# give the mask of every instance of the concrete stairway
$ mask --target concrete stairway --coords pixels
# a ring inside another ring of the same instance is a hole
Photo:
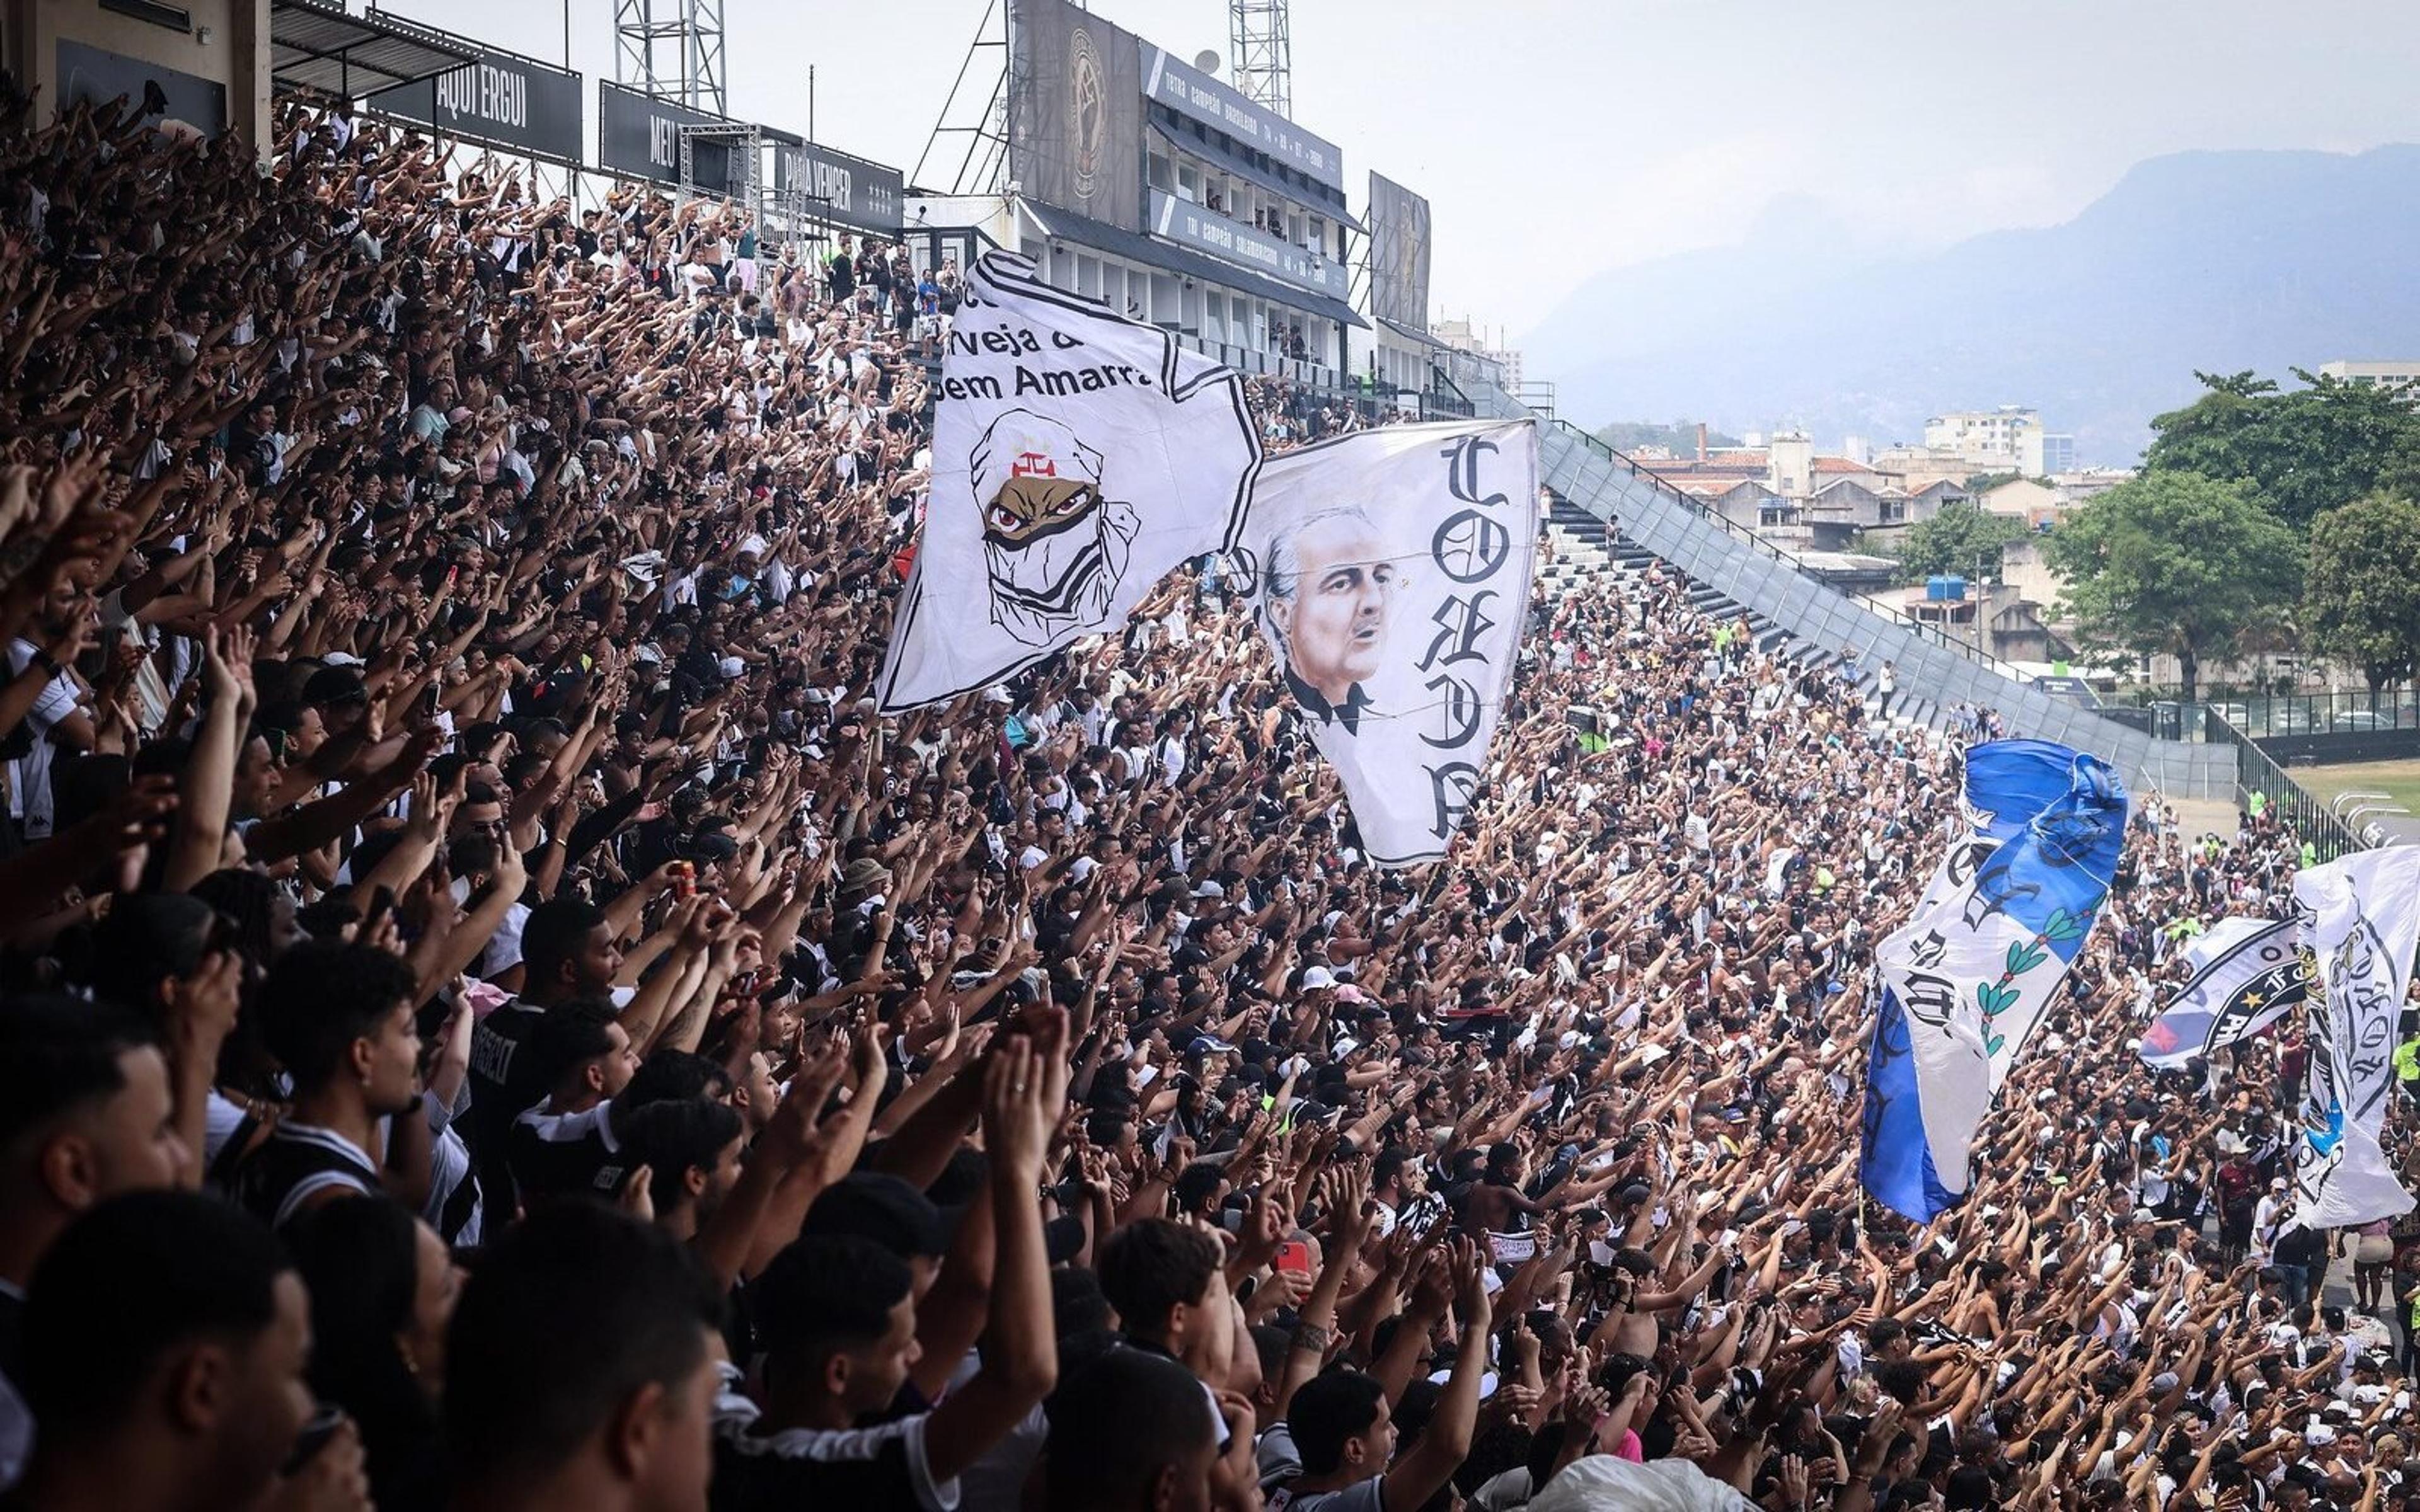
[[[1569,574],[1547,571],[1549,580],[1575,579],[1605,564],[1634,570],[1658,560],[1683,576],[1693,602],[1714,614],[1735,614],[1745,606],[1761,648],[1785,647],[1790,659],[1832,658],[1854,649],[1860,661],[1860,684],[1869,688],[1884,661],[1895,663],[1900,692],[1891,715],[1938,729],[1962,702],[1995,709],[2011,734],[2056,741],[2101,757],[2118,769],[2137,792],[2151,788],[2177,798],[2233,800],[2238,789],[2237,755],[2232,746],[2158,740],[2023,682],[2003,662],[1868,600],[1852,597],[1800,569],[1790,555],[1712,514],[1641,467],[1566,422],[1541,420],[1541,477],[1555,498],[1550,519],[1559,535],[1584,542],[1597,558],[1575,558]],[[1479,416],[1536,418],[1502,391],[1484,385],[1461,391]]]

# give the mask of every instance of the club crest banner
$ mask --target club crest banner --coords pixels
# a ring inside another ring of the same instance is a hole
[[[1511,678],[1529,602],[1538,517],[1537,440],[1533,422],[1384,426],[1277,455],[1263,464],[1235,559],[1251,576],[1253,615],[1273,651],[1281,681],[1323,755],[1337,768],[1367,856],[1383,866],[1404,867],[1441,857],[1474,798]]]
[[[2379,1135],[2395,1082],[2392,1060],[2415,949],[2420,946],[2420,846],[2359,852],[2296,874],[2295,903],[2314,955],[2315,977],[2304,1006],[2309,1057],[2295,1162],[2295,1224],[2313,1228],[2344,1227],[2400,1215],[2414,1207],[2380,1146]]]
[[[1262,455],[1238,374],[1181,347],[1173,335],[1041,283],[1026,260],[995,252],[969,271],[938,384],[931,496],[912,567],[899,604],[877,694],[881,712],[894,713],[960,696],[1024,670],[1088,634],[1117,631],[1147,590],[1181,563],[1233,546]]]
[[[2122,846],[2128,798],[2115,772],[2095,758],[2046,741],[2000,741],[1966,752],[1965,823],[1908,922],[1883,941],[1875,952],[1883,987],[1870,1047],[1861,1147],[1861,1181],[1878,1202],[1922,1223],[1963,1199],[1974,1136],[2009,1072],[2079,953],[2104,901]]]
[[[2225,918],[2192,942],[2185,953],[2193,977],[2143,1034],[2139,1054],[2145,1063],[2159,1069],[2180,1069],[2196,1056],[2205,1056],[2258,1034],[2304,1002],[2307,959],[2298,947],[2299,926],[2296,919]]]

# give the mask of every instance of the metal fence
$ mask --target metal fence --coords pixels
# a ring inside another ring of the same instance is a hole
[[[2233,745],[2237,757],[2239,804],[2249,809],[2251,795],[2259,794],[2264,804],[2313,848],[2320,861],[2330,861],[2344,854],[2367,848],[2362,840],[2326,805],[2303,787],[2255,744],[2253,733],[2236,725],[2223,705],[2210,705],[2201,723],[2210,742]]]
[[[2208,707],[2247,735],[2257,737],[2420,730],[2420,704],[2410,690],[2399,690],[2373,701],[2366,691],[2211,701]]]

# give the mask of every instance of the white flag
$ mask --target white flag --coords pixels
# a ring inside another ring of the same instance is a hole
[[[1144,594],[1176,565],[1234,544],[1261,455],[1239,375],[1181,347],[1173,335],[1041,283],[1024,259],[991,253],[969,272],[939,379],[930,500],[909,578],[899,603],[877,695],[881,712],[892,713],[956,697],[1022,671],[1088,634],[1118,630]]]
[[[2392,1059],[2415,949],[2420,947],[2420,845],[2355,853],[2296,875],[2294,896],[2315,955],[2315,977],[2306,1004],[2308,1062],[2295,1168],[2295,1223],[2313,1228],[2339,1228],[2402,1214],[2415,1206],[2380,1148],[2379,1134],[2395,1084]]]
[[[2182,1069],[2195,1057],[2204,1057],[2258,1034],[2304,1002],[2304,961],[2298,946],[2298,922],[2229,917],[2189,943],[2184,955],[2194,976],[2143,1034],[2138,1054],[2147,1064],[2161,1069]]]
[[[1441,857],[1474,798],[1512,674],[1529,604],[1538,516],[1537,443],[1533,422],[1384,426],[1271,457],[1259,473],[1239,558],[1251,573],[1254,613],[1276,655],[1281,677],[1324,756],[1337,767],[1366,854],[1382,866],[1407,866]]]

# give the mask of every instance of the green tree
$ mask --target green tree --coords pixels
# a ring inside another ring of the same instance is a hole
[[[2202,661],[2228,656],[2264,609],[2297,597],[2301,575],[2300,544],[2294,532],[2264,509],[2245,486],[2176,471],[2151,471],[2093,498],[2046,538],[2047,563],[2066,580],[2061,603],[2088,646],[2122,648],[2139,655],[2170,654],[2179,659],[2185,700],[2196,698]]]
[[[2411,676],[2420,661],[2420,504],[2401,495],[2372,494],[2319,515],[2311,521],[2308,570],[2304,588],[2304,621],[2320,650],[2362,668],[2374,701],[2388,683]]]
[[[1986,580],[1998,580],[2001,547],[2024,533],[2022,520],[1990,513],[1972,503],[1944,505],[1933,517],[1909,527],[1898,549],[1903,581],[1918,583],[1933,574],[1975,574],[1979,567]]]
[[[2145,455],[2146,470],[2186,472],[2251,484],[2259,501],[2295,527],[2307,526],[2318,515],[2381,488],[2411,492],[2420,488],[2420,409],[2400,390],[2347,382],[2294,369],[2294,376],[2307,386],[2288,392],[2248,371],[2226,375],[2195,373],[2207,392],[2186,408],[2153,418],[2154,440]]]

